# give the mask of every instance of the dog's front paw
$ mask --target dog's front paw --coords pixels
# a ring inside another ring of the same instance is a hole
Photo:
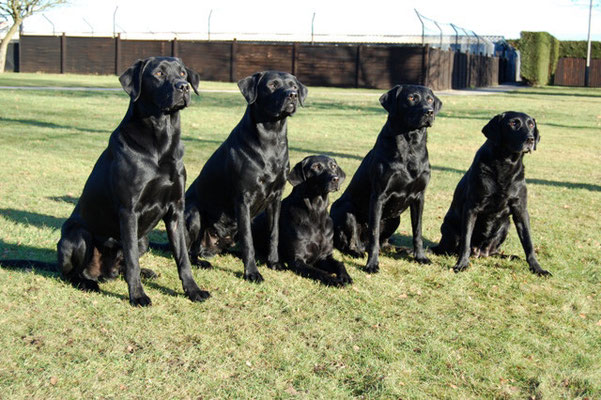
[[[256,283],[260,283],[264,281],[264,279],[261,274],[257,271],[255,272],[245,272],[244,275],[244,279],[248,281]]]
[[[368,262],[368,263],[365,268],[365,271],[369,273],[375,273],[379,272],[379,263],[377,262]]]
[[[424,255],[422,254],[423,255],[419,255],[415,256],[415,261],[421,264],[425,265],[430,264],[432,263],[430,259]]]
[[[273,270],[279,271],[285,269],[284,264],[279,261],[275,262],[270,262],[268,261],[266,265],[267,265],[267,267]]]
[[[453,268],[453,271],[456,273],[463,271],[468,268],[469,264],[468,262],[459,262],[461,263],[457,263]]]
[[[194,302],[200,302],[204,301],[210,297],[210,292],[197,288],[189,291],[186,291],[186,294],[189,299]]]
[[[340,281],[342,286],[349,285],[353,283],[353,281],[349,274],[345,272],[344,273],[340,273],[338,276],[339,281]]]
[[[537,268],[530,267],[530,271],[535,274],[539,276],[552,276],[552,275],[549,271],[542,269],[540,266]]]
[[[152,304],[151,300],[146,294],[142,293],[142,294],[134,296],[130,296],[130,300],[129,301],[132,306],[137,306],[144,307],[149,306]]]

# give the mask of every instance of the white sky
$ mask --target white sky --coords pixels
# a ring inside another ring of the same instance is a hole
[[[247,32],[267,34],[280,33],[293,33],[296,40],[310,40],[311,20],[315,11],[315,34],[404,35],[421,35],[421,26],[413,10],[415,8],[423,15],[444,23],[450,22],[481,35],[500,35],[510,39],[519,37],[520,31],[547,31],[560,40],[586,40],[588,21],[588,0],[506,0],[498,1],[474,0],[403,0],[391,1],[381,0],[343,1],[311,0],[290,1],[280,0],[196,0],[72,0],[71,4],[45,12],[45,16],[54,23],[56,32],[83,33],[108,34],[113,32],[113,13],[118,5],[116,16],[117,31],[124,31],[131,35],[141,32],[168,32],[195,33],[198,38],[206,38],[208,16],[212,9],[211,28],[213,39],[221,38],[242,37],[233,33]],[[52,33],[52,26],[41,14],[27,19],[24,24],[25,33]],[[601,0],[594,0],[591,34],[592,40],[601,40]],[[230,37],[220,36],[216,32],[228,32]]]

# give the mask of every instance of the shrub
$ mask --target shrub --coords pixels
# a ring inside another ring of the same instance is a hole
[[[519,42],[519,49],[521,53],[521,76],[528,84],[536,86],[548,84],[555,70],[559,56],[559,41],[547,32],[521,32],[521,38]]]

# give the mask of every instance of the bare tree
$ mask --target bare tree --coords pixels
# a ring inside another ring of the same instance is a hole
[[[24,19],[33,14],[37,13],[55,6],[67,3],[68,0],[0,0],[0,13],[12,19],[12,24],[10,24],[5,36],[0,40],[0,73],[4,72],[4,70],[8,45],[12,38],[16,33]]]

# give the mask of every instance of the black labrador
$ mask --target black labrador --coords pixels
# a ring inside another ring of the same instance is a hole
[[[190,86],[198,94],[199,75],[185,66],[180,59],[169,57],[151,57],[136,62],[120,76],[120,82],[130,97],[129,107],[124,118],[110,137],[108,145],[97,161],[85,185],[81,196],[74,210],[62,227],[60,240],[57,245],[59,266],[65,279],[85,290],[99,290],[97,282],[116,277],[123,267],[128,286],[130,304],[137,306],[151,305],[151,300],[145,293],[141,283],[139,257],[147,248],[146,236],[163,218],[185,293],[193,301],[201,301],[209,297],[209,292],[199,289],[193,278],[185,240],[184,221],[184,195],[186,174],[183,162],[184,149],[180,139],[180,111],[190,104]]]
[[[361,257],[367,249],[368,257],[366,272],[376,273],[379,269],[378,255],[381,246],[385,245],[400,224],[400,214],[409,207],[411,212],[411,219],[413,234],[414,257],[420,263],[430,263],[425,254],[422,241],[422,215],[424,203],[424,193],[430,178],[430,166],[426,144],[427,140],[427,128],[433,125],[435,117],[443,104],[428,87],[414,85],[398,85],[380,97],[380,103],[388,112],[388,118],[380,133],[372,150],[365,156],[344,193],[331,207],[331,215],[333,219],[335,232],[334,239],[335,247],[344,253],[354,257]]]
[[[497,254],[508,233],[511,215],[514,222],[531,271],[539,275],[551,275],[548,271],[542,269],[537,261],[531,239],[529,217],[527,209],[527,192],[523,161],[524,154],[536,150],[540,137],[535,119],[524,113],[508,111],[495,116],[481,129],[487,139],[477,152],[471,166],[459,182],[455,190],[452,202],[441,227],[442,237],[438,245],[431,250],[437,254],[457,254],[459,258],[454,268],[455,273],[468,268],[470,254],[476,257],[484,257]]]
[[[306,157],[293,168],[288,178],[293,187],[291,194],[282,201],[279,229],[279,252],[281,260],[287,264],[289,268],[298,274],[318,280],[327,285],[340,286],[353,283],[342,262],[333,258],[333,223],[328,212],[328,196],[330,192],[338,191],[345,178],[345,174],[333,158],[322,155]],[[263,212],[253,222],[252,226],[254,242],[258,258],[264,257],[269,249],[267,216]]]
[[[185,216],[189,248],[192,261],[206,268],[211,266],[207,260],[198,261],[198,257],[206,258],[219,253],[238,242],[244,265],[244,279],[260,283],[263,279],[256,265],[251,229],[251,220],[265,209],[268,221],[269,249],[266,264],[272,268],[279,268],[278,245],[278,225],[282,194],[289,171],[287,128],[287,118],[295,113],[299,105],[303,106],[308,90],[292,74],[275,71],[264,71],[238,81],[238,85],[248,104],[244,116],[228,137],[212,155],[203,167],[199,175],[187,190]]]

